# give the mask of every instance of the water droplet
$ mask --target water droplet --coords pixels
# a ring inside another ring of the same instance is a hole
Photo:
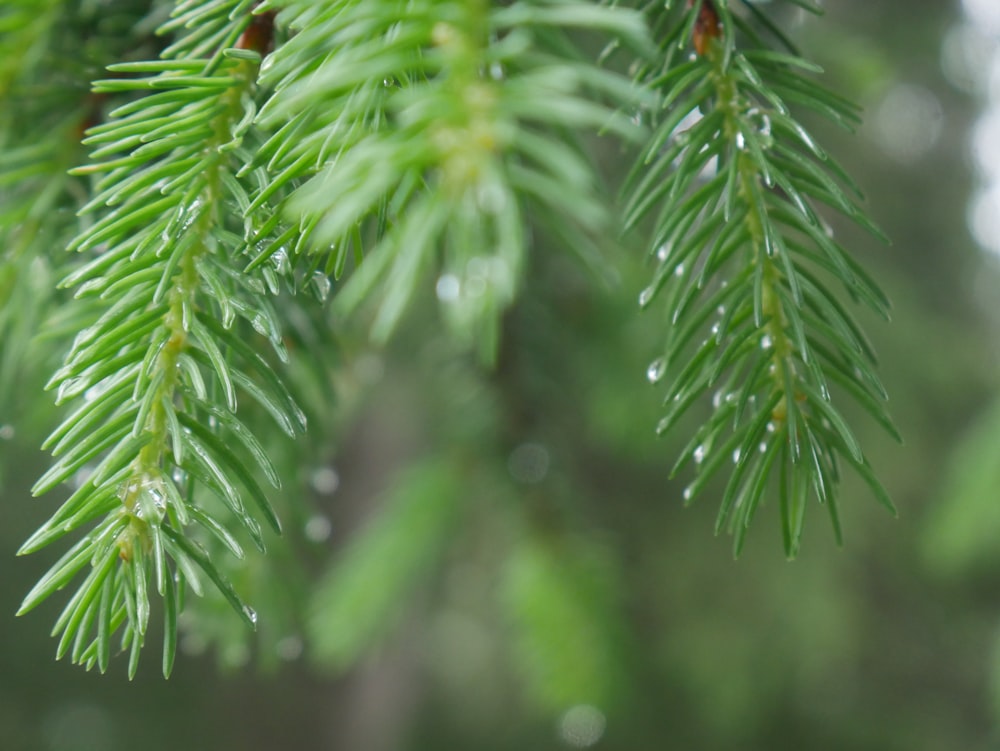
[[[316,514],[309,518],[304,527],[304,534],[307,539],[314,543],[321,543],[328,539],[332,532],[332,523],[327,517],[320,514]]]
[[[652,301],[656,291],[654,287],[650,286],[642,290],[638,299],[640,307],[646,307]]]
[[[745,137],[741,130],[736,135],[735,143],[738,150],[742,151],[746,149]]]
[[[715,322],[711,328],[711,334],[716,337],[718,336],[721,330],[721,325],[719,322]]]
[[[732,459],[734,463],[739,463],[742,455],[742,451],[738,448],[733,451]]]
[[[768,334],[766,334],[761,337],[760,344],[761,348],[765,350],[770,350],[773,346],[773,342],[772,337]]]
[[[662,262],[666,260],[669,254],[670,250],[670,246],[665,243],[659,247],[656,254],[658,259]]]
[[[676,266],[674,270],[674,274],[676,277],[680,277],[684,274],[685,270],[685,265],[682,263]]]
[[[339,487],[340,479],[338,472],[332,467],[326,466],[315,469],[310,478],[310,483],[313,489],[319,494],[328,496],[334,494]]]
[[[15,429],[13,425],[5,424],[0,426],[0,440],[11,440],[15,435]]]
[[[662,435],[669,427],[670,423],[668,418],[662,418],[658,423],[655,429],[655,431],[658,435]]]
[[[704,460],[707,454],[707,448],[703,444],[699,444],[695,449],[693,453],[693,459],[696,464],[701,464]]]
[[[243,614],[255,629],[258,619],[258,615],[254,609],[249,606],[243,606]]]
[[[508,459],[508,469],[511,476],[515,481],[524,484],[536,484],[542,482],[548,474],[550,463],[549,451],[543,444],[527,442],[519,445],[511,453]]]
[[[327,275],[319,271],[315,271],[311,281],[318,298],[321,302],[325,302],[328,298],[332,285],[331,281]]]
[[[491,214],[498,214],[507,206],[507,194],[502,185],[494,181],[486,181],[488,182],[480,183],[476,191],[476,198],[478,206],[484,213]]]
[[[683,499],[687,501],[692,499],[694,495],[694,490],[693,486],[689,486],[684,489],[683,494]]]
[[[766,138],[770,138],[772,131],[772,125],[771,120],[767,113],[761,113],[761,123],[758,130],[761,135]]]
[[[646,372],[647,378],[651,384],[656,384],[662,379],[666,371],[667,365],[666,357],[660,357],[649,364]]]
[[[766,426],[767,432],[772,433],[776,432],[777,427],[774,421],[769,421]]]
[[[726,311],[725,305],[721,305],[717,307],[717,312],[720,317],[724,315],[725,315]]]
[[[183,219],[178,234],[182,234],[187,231],[200,215],[201,212],[202,202],[200,198],[189,205],[183,213]]]
[[[458,277],[453,274],[445,274],[438,278],[435,289],[436,295],[441,302],[453,302],[457,300],[460,294],[461,286]]]
[[[721,390],[714,392],[712,399],[712,405],[714,409],[718,409],[721,405],[724,397],[723,392]]]
[[[70,397],[77,394],[82,383],[80,378],[74,377],[62,382],[59,386],[56,393],[56,402],[58,403],[63,401]]]
[[[302,639],[294,634],[283,638],[276,643],[275,650],[279,658],[285,661],[293,661],[299,658],[303,651],[304,645]]]
[[[767,449],[767,443],[765,442],[761,442],[758,448],[760,453],[765,453]]]
[[[572,707],[564,713],[559,722],[559,736],[568,745],[579,748],[585,748],[595,745],[603,736],[606,726],[606,719],[604,713],[594,706],[583,704]]]

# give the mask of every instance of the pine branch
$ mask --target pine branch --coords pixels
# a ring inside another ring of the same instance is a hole
[[[90,128],[85,143],[95,148],[92,162],[74,173],[95,178],[95,195],[81,213],[97,217],[69,246],[92,257],[66,280],[82,297],[97,300],[104,313],[79,334],[65,362],[48,386],[57,388],[58,400],[78,405],[45,443],[59,459],[33,488],[38,495],[80,476],[71,498],[23,545],[21,553],[34,552],[76,529],[95,524],[28,594],[20,612],[27,612],[89,566],[89,571],[57,622],[54,633],[62,634],[57,655],[106,670],[113,633],[122,629],[122,649],[131,648],[129,674],[134,676],[150,615],[151,583],[165,603],[164,673],[169,675],[174,657],[178,612],[187,587],[201,595],[201,575],[208,577],[251,627],[256,619],[197,539],[200,534],[217,539],[237,557],[244,556],[228,519],[237,519],[259,550],[265,548],[259,517],[277,532],[280,524],[250,467],[258,467],[275,487],[279,479],[259,441],[236,416],[238,391],[261,405],[289,435],[304,429],[304,418],[266,361],[246,340],[246,329],[257,330],[284,356],[276,315],[263,299],[264,279],[239,272],[245,240],[231,208],[250,204],[249,192],[234,175],[243,161],[235,155],[252,117],[256,72],[261,50],[246,49],[252,1],[181,2],[163,32],[186,26],[194,29],[169,47],[161,60],[114,65],[111,72],[124,76],[96,82],[94,91],[106,96],[138,95],[115,109],[107,123]]]
[[[640,48],[646,43],[640,16],[631,11],[596,7],[588,3],[523,2],[507,7],[476,1],[398,3],[387,0],[271,3],[285,9],[278,18],[298,33],[275,51],[261,80],[276,92],[261,111],[259,122],[277,132],[256,156],[275,175],[274,184],[307,179],[284,209],[311,229],[313,247],[333,247],[330,266],[339,277],[351,254],[364,261],[334,302],[339,313],[350,313],[372,297],[380,302],[371,331],[378,342],[389,337],[418,287],[436,283],[450,329],[490,361],[496,347],[498,316],[514,299],[528,243],[525,211],[532,210],[564,229],[575,250],[590,260],[597,255],[595,240],[610,222],[586,157],[565,138],[567,131],[602,128],[631,137],[635,126],[587,92],[598,92],[619,104],[634,104],[637,93],[626,79],[601,70],[575,53],[561,29],[577,27],[621,35]]]
[[[715,531],[729,526],[738,555],[757,507],[777,477],[785,552],[793,558],[799,547],[809,490],[827,507],[837,540],[841,539],[837,496],[843,462],[855,469],[886,507],[893,509],[833,396],[852,400],[898,438],[884,407],[885,391],[874,370],[875,356],[862,330],[828,285],[838,281],[850,296],[887,318],[889,303],[873,281],[835,239],[822,211],[832,208],[881,238],[859,202],[860,190],[791,113],[788,103],[808,108],[851,130],[859,123],[857,107],[811,80],[820,68],[794,54],[768,48],[747,20],[731,11],[727,2],[700,1],[653,12],[652,24],[661,31],[662,64],[648,67],[639,75],[661,94],[663,115],[630,179],[626,221],[630,227],[653,213],[654,279],[639,297],[644,308],[663,293],[672,320],[664,355],[649,366],[649,380],[666,383],[665,413],[657,432],[669,431],[696,402],[712,393],[712,411],[681,453],[673,472],[693,462],[698,475],[683,493],[687,502],[705,489],[713,475],[729,468]],[[678,54],[691,46],[695,51],[685,60]]]

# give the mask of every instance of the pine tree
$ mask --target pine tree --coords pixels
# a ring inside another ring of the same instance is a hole
[[[647,315],[662,314],[662,353],[649,365],[648,378],[665,392],[659,432],[691,430],[674,469],[695,468],[683,498],[720,494],[717,532],[729,528],[738,555],[757,507],[769,496],[779,505],[785,554],[796,556],[810,499],[826,507],[839,541],[838,489],[845,466],[860,475],[880,502],[893,510],[844,414],[865,411],[894,436],[872,349],[845,300],[887,315],[888,301],[857,259],[833,237],[830,214],[839,213],[881,238],[861,204],[861,191],[799,119],[807,110],[851,131],[860,121],[857,107],[816,80],[822,71],[799,53],[776,19],[750,0],[687,0],[631,7],[578,0],[323,0],[195,0],[77,4],[15,0],[0,14],[0,118],[0,393],[9,394],[47,367],[62,419],[44,444],[56,460],[33,489],[40,496],[69,484],[71,494],[20,551],[33,554],[70,536],[70,546],[24,600],[22,614],[69,585],[71,594],[55,625],[59,656],[105,671],[118,641],[134,675],[154,611],[163,613],[163,673],[171,673],[182,613],[192,629],[213,630],[210,602],[225,599],[251,629],[257,614],[243,599],[254,569],[244,545],[281,551],[269,566],[284,566],[292,552],[279,538],[282,516],[305,517],[295,464],[337,432],[329,405],[343,361],[342,327],[362,325],[376,344],[387,344],[413,310],[436,297],[439,320],[458,353],[473,353],[479,376],[504,368],[518,347],[503,335],[536,258],[564,254],[597,285],[614,278],[616,255],[631,243],[648,247],[651,279],[637,296]],[[519,625],[519,649],[540,673],[527,676],[541,705],[562,706],[582,684],[597,696],[615,679],[615,622],[592,614],[613,611],[615,580],[604,554],[513,507],[499,516],[520,532],[503,558],[505,606]],[[458,446],[418,463],[391,487],[383,516],[350,545],[322,591],[315,648],[334,664],[346,665],[374,640],[415,577],[432,567],[467,516],[464,486],[490,472]],[[594,162],[599,147],[636,160],[617,201]],[[592,626],[577,644],[545,639],[581,621]],[[520,472],[545,459],[526,447]],[[299,442],[294,450],[273,438],[274,426]],[[810,0],[787,3],[817,13]]]

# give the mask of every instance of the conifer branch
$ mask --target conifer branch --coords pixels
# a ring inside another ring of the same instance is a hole
[[[333,248],[331,266],[339,276],[351,255],[366,258],[334,302],[338,312],[349,313],[371,298],[380,301],[371,332],[383,342],[395,327],[416,289],[437,282],[445,317],[455,335],[491,360],[496,346],[498,315],[514,300],[529,237],[525,215],[530,209],[560,229],[572,248],[593,263],[596,237],[610,222],[589,164],[567,133],[600,128],[630,137],[637,131],[628,119],[596,101],[593,91],[617,104],[634,106],[639,93],[625,78],[601,70],[575,53],[561,29],[584,28],[620,35],[640,49],[648,45],[640,16],[629,10],[600,8],[584,2],[520,2],[506,8],[483,1],[399,3],[381,0],[310,3],[288,1],[268,5],[284,8],[278,19],[298,33],[273,54],[261,80],[276,91],[261,111],[258,122],[277,133],[258,153],[257,164],[266,159],[275,183],[308,179],[287,201],[286,212],[312,229],[312,247]]]
[[[260,443],[235,414],[239,390],[268,410],[291,435],[304,428],[304,418],[265,360],[244,341],[241,328],[257,329],[284,356],[276,315],[260,297],[266,286],[261,276],[240,273],[245,237],[234,231],[231,207],[250,204],[249,191],[234,176],[242,161],[235,155],[249,124],[260,52],[241,36],[251,24],[251,1],[181,2],[163,31],[189,25],[197,28],[171,45],[160,60],[110,66],[120,77],[95,82],[94,91],[107,96],[138,95],[116,109],[107,123],[90,128],[85,143],[95,148],[92,163],[74,170],[77,175],[97,177],[94,197],[81,212],[98,216],[69,246],[92,257],[65,281],[104,308],[98,320],[79,334],[63,366],[50,381],[60,401],[78,405],[46,442],[58,460],[33,488],[38,495],[75,478],[76,490],[53,517],[26,542],[20,553],[34,552],[73,530],[96,523],[28,594],[20,612],[27,612],[89,565],[89,572],[57,622],[58,654],[105,671],[110,654],[109,639],[121,627],[123,649],[131,648],[129,674],[134,675],[149,621],[151,583],[165,603],[164,673],[169,675],[174,655],[178,611],[187,587],[201,594],[200,574],[206,575],[252,627],[256,619],[210,557],[194,531],[216,538],[236,556],[244,555],[227,519],[236,518],[259,550],[265,547],[259,517],[278,533],[281,526],[250,467],[257,466],[274,486],[279,479]]]
[[[789,558],[797,553],[809,491],[827,507],[838,542],[841,537],[837,500],[842,461],[854,468],[891,511],[892,507],[833,397],[852,399],[895,436],[899,437],[882,405],[886,393],[874,371],[874,354],[860,328],[829,286],[830,280],[840,282],[851,297],[887,317],[888,303],[882,292],[834,237],[823,211],[830,207],[881,238],[859,202],[861,195],[847,175],[794,117],[786,101],[809,108],[851,130],[859,121],[857,107],[806,77],[820,69],[792,53],[770,49],[747,21],[721,1],[700,0],[651,11],[654,28],[661,29],[662,63],[639,74],[662,95],[662,117],[630,180],[626,222],[630,227],[655,211],[652,252],[657,266],[653,281],[639,296],[643,308],[665,291],[671,323],[664,355],[649,366],[650,381],[666,383],[666,411],[657,432],[669,431],[698,400],[712,393],[712,411],[678,458],[674,473],[691,461],[698,475],[683,493],[689,502],[728,464],[729,473],[715,530],[731,529],[737,555],[743,546],[746,531],[777,470],[784,545]],[[688,59],[678,59],[685,49],[693,49]]]

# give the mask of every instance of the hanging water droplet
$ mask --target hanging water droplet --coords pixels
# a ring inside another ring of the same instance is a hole
[[[718,409],[721,405],[724,397],[723,392],[721,390],[714,392],[712,399],[712,405],[714,409]]]
[[[777,427],[774,421],[770,421],[766,424],[766,428],[767,432],[772,433],[776,431]]]
[[[681,263],[676,266],[674,270],[674,274],[676,277],[680,277],[684,274],[685,270],[685,264]]]
[[[280,247],[271,257],[276,271],[280,274],[286,274],[290,267],[289,257],[287,251],[284,247]]]
[[[772,135],[772,125],[770,117],[767,113],[761,113],[761,123],[758,130],[761,135],[768,138]]]
[[[741,130],[736,133],[735,143],[738,150],[742,151],[746,149],[745,137]]]
[[[733,463],[739,463],[742,455],[742,451],[738,448],[733,451],[732,457]]]
[[[693,499],[694,494],[694,490],[692,486],[689,486],[684,489],[683,493],[683,497],[685,501]]]
[[[321,302],[325,302],[328,298],[332,285],[328,276],[322,272],[315,271],[311,281],[318,297]]]
[[[711,334],[716,337],[718,336],[721,330],[721,326],[719,322],[713,324],[710,330]]]
[[[726,309],[724,305],[719,305],[717,309],[717,313],[720,317],[726,314]]]
[[[258,620],[258,616],[255,610],[249,606],[243,606],[243,614],[255,629]]]
[[[658,423],[655,429],[655,431],[658,435],[662,435],[668,428],[670,424],[669,418],[662,418]]]
[[[707,448],[703,444],[699,444],[695,449],[693,453],[693,459],[696,464],[701,464],[704,460],[707,454]]]
[[[765,453],[767,449],[767,443],[762,441],[759,445],[758,449],[760,453]]]
[[[669,245],[665,243],[659,247],[656,253],[657,257],[661,262],[666,260],[669,254],[670,249]]]
[[[645,307],[652,301],[656,291],[654,287],[650,286],[641,291],[638,299],[640,307]]]
[[[647,378],[651,384],[655,384],[661,380],[666,372],[667,364],[665,357],[660,357],[649,364],[646,373]]]
[[[766,334],[761,337],[760,345],[762,349],[767,350],[771,349],[773,346],[773,342],[772,337],[768,334]]]

